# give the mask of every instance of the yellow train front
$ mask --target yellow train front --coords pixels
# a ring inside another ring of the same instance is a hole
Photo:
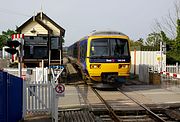
[[[105,82],[120,82],[125,81],[122,79],[129,77],[130,73],[130,68],[131,60],[129,46],[129,38],[125,34],[118,32],[106,31],[102,31],[100,32],[95,32],[90,35],[83,38],[69,48],[71,53],[73,57],[77,58],[79,63],[82,67],[82,69],[84,73],[89,78],[94,81]]]

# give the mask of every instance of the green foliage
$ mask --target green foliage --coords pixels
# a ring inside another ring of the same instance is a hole
[[[166,50],[168,51],[172,51],[174,48],[173,49],[174,45],[174,40],[168,38],[165,33],[164,31],[159,32],[161,33],[161,37],[164,44],[165,41],[166,45]]]
[[[150,33],[147,38],[146,41],[144,39],[140,38],[140,39],[136,41],[132,41],[132,40],[130,41],[131,49],[132,50],[134,50],[135,47],[137,51],[138,50],[149,51],[154,51],[159,50],[160,45],[161,35],[160,33]]]
[[[170,39],[167,37],[164,31],[162,31],[160,32],[162,40],[162,41],[168,43]]]
[[[130,40],[130,44],[132,47],[135,46],[142,46],[143,44],[143,39],[141,37],[140,39],[136,41]]]
[[[4,45],[6,40],[6,38],[4,36],[0,35],[0,48],[1,50]]]
[[[62,38],[62,44],[66,43],[65,42],[64,38]]]
[[[145,43],[145,46],[147,46],[157,49],[159,49],[160,45],[160,41],[163,39],[161,39],[161,35],[162,34],[158,33],[153,32],[153,33],[148,34],[148,36]]]
[[[176,26],[176,38],[172,39],[168,38],[165,32],[164,31],[160,31],[159,33],[154,32],[149,34],[145,42],[141,37],[139,40],[135,41],[131,41],[131,49],[132,51],[133,47],[135,47],[139,46],[140,48],[140,50],[145,50],[149,51],[154,50],[160,50],[160,41],[163,41],[161,42],[166,43],[166,47],[169,47],[169,50],[166,51],[167,64],[176,64],[174,63],[179,62],[180,64],[180,19],[177,19]]]
[[[180,19],[177,19],[177,25],[176,30],[177,34],[176,38],[175,42],[176,40],[176,47],[175,45],[176,53],[180,54]]]
[[[4,45],[5,45],[6,41],[10,40],[11,39],[11,35],[17,32],[14,31],[9,29],[6,31],[2,31],[2,34],[0,36],[0,48],[1,50]]]
[[[169,47],[169,51],[168,49],[166,55],[167,60],[167,64],[176,64],[174,63],[179,62],[180,64],[180,54],[179,56],[180,52],[180,19],[177,19],[176,28],[176,38],[174,39],[169,39],[163,31],[161,31],[162,39],[165,43],[166,41],[166,47]]]
[[[135,50],[133,49],[140,50],[141,50],[141,46],[142,47],[144,42],[143,38],[140,38],[140,39],[136,41],[130,40],[130,50]]]

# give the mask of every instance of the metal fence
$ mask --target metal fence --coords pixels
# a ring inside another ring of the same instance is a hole
[[[174,78],[174,77],[162,74],[161,75],[161,85],[162,87],[170,90],[172,89],[176,90],[174,89],[179,89],[180,87],[180,79],[178,78]]]
[[[0,71],[0,122],[17,122],[21,120],[22,118],[23,112],[22,114],[23,108],[23,85],[22,78],[21,78],[14,76],[2,71]]]
[[[146,79],[149,79],[149,83],[151,84],[150,78],[153,82],[153,84],[158,82],[156,82],[157,80],[159,83],[155,85],[162,85],[160,86],[169,90],[173,89],[174,90],[178,89],[177,90],[180,88],[180,79],[179,74],[180,76],[179,72],[180,73],[179,71],[180,67],[179,68],[178,63],[175,64],[177,65],[167,65],[166,67],[166,71],[160,72],[161,73],[157,72],[157,67],[153,66],[149,66],[148,69],[148,78]]]
[[[166,68],[166,72],[173,73],[175,73],[180,74],[180,66],[177,62],[175,65],[167,65]]]

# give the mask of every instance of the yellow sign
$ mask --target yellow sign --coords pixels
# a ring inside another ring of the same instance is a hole
[[[157,61],[159,61],[163,60],[163,56],[162,58],[162,60],[160,56],[157,56],[156,60],[157,58]]]

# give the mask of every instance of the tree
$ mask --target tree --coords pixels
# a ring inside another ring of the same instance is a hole
[[[139,38],[135,43],[139,46],[143,46],[144,44],[144,39],[143,38]]]
[[[176,41],[176,51],[179,55],[180,53],[180,19],[177,19],[177,23],[176,32],[177,32],[176,36],[177,34],[176,38],[175,43]]]
[[[180,1],[177,0],[174,4],[174,10],[170,11],[169,12],[167,16],[162,18],[162,19],[161,23],[159,20],[155,20],[155,25],[153,29],[154,32],[160,32],[162,31],[166,33],[166,35],[167,35],[172,38],[176,38],[177,35],[176,31],[177,27],[176,29],[177,25],[177,20],[180,19]]]
[[[0,49],[2,49],[2,48],[6,42],[7,41],[11,39],[11,35],[15,33],[17,33],[13,30],[8,29],[7,31],[2,31],[2,34],[0,36]]]
[[[180,57],[179,53],[180,55],[180,49],[179,51],[180,47],[180,19],[177,19],[176,30],[176,38],[172,39],[168,38],[164,32],[162,30],[161,32],[161,36],[163,41],[166,42],[166,47],[167,51],[166,55],[167,59],[167,63],[170,64],[175,64],[176,62],[180,62]]]
[[[164,31],[161,31],[160,34],[163,42],[169,43],[170,39],[168,38]]]
[[[65,42],[65,39],[63,37],[62,39],[62,44],[66,43]]]
[[[130,40],[130,45],[133,46],[142,46],[143,44],[143,39],[141,37],[140,39],[136,41]]]
[[[154,32],[149,34],[148,35],[148,36],[146,40],[145,45],[148,46],[158,49],[159,49],[161,38],[161,34],[159,33]]]
[[[166,42],[167,54],[166,52],[167,63],[170,64],[174,64],[176,62],[180,62],[180,30],[180,1],[176,1],[174,4],[174,8],[175,8],[173,12],[169,12],[168,16],[164,17],[163,16],[163,20],[160,24],[160,22],[156,20],[156,24],[154,28],[154,32],[159,33],[160,33],[162,41],[165,42]]]
[[[136,41],[130,40],[130,44],[131,50],[134,50],[136,47],[136,50],[141,50],[141,47],[144,46],[144,42],[143,38],[140,38]]]
[[[163,31],[159,32],[161,33],[162,41],[166,43],[166,60],[167,64],[174,64],[178,61],[174,58],[176,57],[174,51],[175,53],[174,49],[175,51],[175,44],[173,39],[168,38],[164,32]]]

